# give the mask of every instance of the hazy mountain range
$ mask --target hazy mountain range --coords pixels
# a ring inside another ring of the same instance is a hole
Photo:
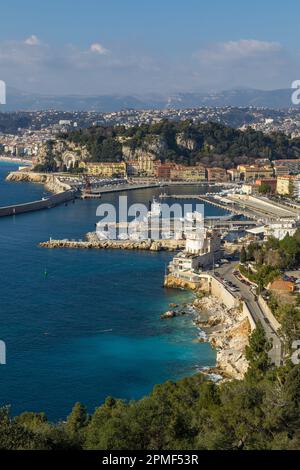
[[[65,96],[43,95],[21,92],[17,90],[9,88],[7,92],[7,104],[0,107],[0,111],[34,111],[51,109],[55,109],[61,111],[86,111],[109,112],[116,111],[127,108],[134,109],[152,109],[175,108],[189,108],[205,106],[212,107],[222,107],[226,106],[247,107],[288,108],[292,107],[291,97],[292,93],[291,89],[285,89],[270,91],[266,91],[251,89],[241,89],[212,93],[179,93],[169,96],[147,94],[142,96],[132,95],[109,95],[87,96],[73,95]]]

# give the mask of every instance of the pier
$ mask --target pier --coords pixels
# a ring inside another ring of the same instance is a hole
[[[73,190],[62,192],[40,200],[21,204],[12,205],[4,207],[0,207],[0,217],[10,216],[47,209],[49,209],[68,202],[72,201],[76,198],[77,192]]]
[[[222,197],[218,194],[214,195],[210,195],[163,195],[160,197],[167,199],[167,198],[182,199],[180,200],[191,199],[198,200],[204,203],[209,204],[222,209],[233,214],[242,215],[252,220],[262,220],[267,223],[285,219],[299,219],[300,215],[300,209],[290,208],[273,201],[266,198],[242,195],[229,195]]]
[[[161,187],[161,185],[157,183],[152,183],[154,184],[143,184],[139,185],[127,184],[115,186],[99,188],[100,189],[92,189],[89,191],[82,191],[81,196],[82,199],[94,199],[101,198],[103,194],[107,194],[127,191],[140,190],[157,188]]]

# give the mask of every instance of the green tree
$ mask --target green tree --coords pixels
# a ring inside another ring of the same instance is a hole
[[[240,256],[240,260],[241,264],[245,264],[247,261],[247,252],[244,246],[243,245]]]
[[[250,379],[254,378],[256,380],[257,378],[261,379],[264,375],[271,367],[271,361],[268,354],[272,347],[272,342],[267,339],[262,325],[259,321],[249,340],[249,346],[246,347],[246,358],[249,363],[249,369],[247,373],[247,378]]]
[[[70,438],[82,441],[83,430],[87,426],[89,419],[86,407],[80,403],[76,403],[73,408],[71,413],[68,417],[66,423],[66,429],[67,433],[72,437]]]

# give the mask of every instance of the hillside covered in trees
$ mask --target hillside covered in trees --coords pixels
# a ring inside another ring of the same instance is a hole
[[[268,158],[272,160],[288,158],[300,158],[300,139],[292,139],[281,133],[267,135],[249,128],[245,132],[214,123],[205,123],[195,124],[190,121],[172,122],[167,120],[156,124],[136,126],[126,128],[122,126],[112,127],[101,126],[82,130],[73,131],[61,137],[79,145],[86,146],[93,161],[116,161],[130,155],[134,158],[136,153],[142,150],[151,154],[163,161],[169,161],[189,165],[201,164],[207,167],[219,166],[228,169],[243,163],[249,163],[259,158]],[[127,150],[124,156],[124,146]]]
[[[44,413],[28,413],[12,418],[7,408],[0,409],[0,449],[74,450],[78,449],[101,450],[300,450],[300,366],[289,363],[284,367],[275,369],[271,366],[268,357],[268,351],[271,347],[265,336],[262,326],[258,325],[257,330],[252,334],[246,354],[250,367],[243,382],[234,381],[217,385],[205,379],[203,375],[196,375],[176,383],[170,382],[156,386],[151,394],[138,401],[127,402],[109,397],[92,415],[88,414],[84,406],[77,403],[65,422],[55,424],[49,423]]]

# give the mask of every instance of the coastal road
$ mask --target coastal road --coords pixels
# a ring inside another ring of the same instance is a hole
[[[235,277],[233,273],[235,270],[237,262],[224,265],[216,270],[225,281],[229,281],[239,289],[239,293],[246,302],[256,323],[260,322],[262,325],[266,334],[266,337],[272,341],[273,347],[269,353],[272,363],[279,367],[282,363],[282,343],[280,338],[276,331],[272,327],[269,321],[264,314],[256,299],[255,295],[247,284],[245,284]]]

